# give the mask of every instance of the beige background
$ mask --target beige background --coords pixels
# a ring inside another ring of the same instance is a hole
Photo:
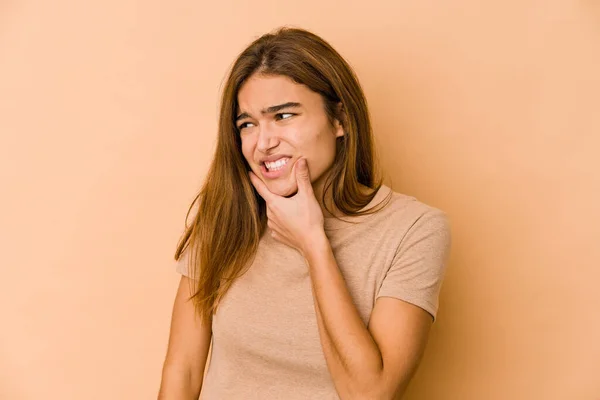
[[[447,211],[453,223],[454,245],[438,318],[423,362],[406,400],[600,399],[600,159],[600,3],[593,1],[355,1],[145,1],[5,0],[0,2],[0,268],[0,399],[150,399],[156,396],[176,281],[172,258],[187,206],[205,175],[214,145],[220,84],[237,53],[256,36],[284,23],[309,28],[330,41],[356,68],[370,103],[379,150],[392,187]]]

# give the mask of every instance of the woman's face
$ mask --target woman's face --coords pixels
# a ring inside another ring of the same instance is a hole
[[[290,196],[297,192],[296,177],[292,174],[293,166],[301,157],[306,159],[315,192],[320,197],[324,180],[335,159],[336,147],[336,138],[343,136],[343,129],[340,123],[336,120],[333,127],[329,122],[322,97],[305,86],[296,83],[284,76],[271,76],[254,74],[241,87],[238,93],[238,105],[236,125],[240,133],[242,145],[242,153],[253,171],[266,185],[271,192],[283,196]]]

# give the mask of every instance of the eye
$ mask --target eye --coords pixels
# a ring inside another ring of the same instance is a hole
[[[238,130],[240,131],[245,128],[248,127],[248,124],[253,124],[250,122],[247,122],[243,123],[238,126]]]
[[[275,115],[275,116],[277,120],[288,119],[297,114],[291,113],[279,113]]]

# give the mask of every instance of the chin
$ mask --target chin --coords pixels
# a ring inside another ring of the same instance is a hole
[[[280,196],[285,197],[291,197],[297,193],[298,189],[296,182],[291,183],[285,182],[274,182],[270,185],[268,185],[269,190],[273,193]]]

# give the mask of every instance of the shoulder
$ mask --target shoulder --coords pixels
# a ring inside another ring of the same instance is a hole
[[[383,184],[373,201],[375,207],[379,203],[386,205],[377,212],[382,216],[388,218],[402,219],[415,222],[423,218],[426,220],[449,220],[446,212],[436,207],[424,202],[413,196],[393,190]]]
[[[383,243],[399,245],[398,241],[410,233],[416,231],[426,234],[430,231],[449,232],[449,221],[445,212],[410,195],[395,191],[383,184],[368,205],[361,210],[368,213],[359,216],[347,217],[341,219],[329,218],[325,219],[325,227],[331,238],[340,235],[345,235],[346,229],[351,229],[355,234],[379,240]]]
[[[414,196],[409,195],[395,191],[386,186],[382,186],[376,197],[383,202],[387,202],[383,208],[377,212],[377,217],[371,222],[389,230],[393,230],[397,234],[404,236],[416,231],[421,236],[426,236],[430,234],[440,235],[449,237],[450,233],[450,221],[446,212],[441,209],[420,200]]]

